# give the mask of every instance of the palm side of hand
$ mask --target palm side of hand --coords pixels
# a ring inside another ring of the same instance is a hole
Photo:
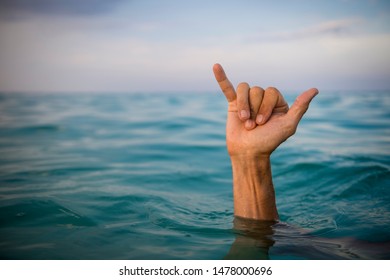
[[[290,109],[280,92],[274,88],[270,88],[257,95],[252,89],[256,88],[256,93],[262,88],[256,87],[251,88],[245,83],[240,84],[237,88],[237,94],[223,69],[219,64],[215,64],[213,68],[215,77],[227,99],[229,105],[226,129],[226,134],[227,148],[230,156],[268,156],[283,142],[288,138],[295,133],[299,122],[307,110],[312,99],[318,94],[318,90],[314,88],[308,90],[299,95]],[[243,119],[241,113],[243,109],[250,109],[250,115]],[[261,121],[258,121],[257,116],[262,115]]]
[[[226,136],[227,148],[230,156],[241,155],[269,156],[277,147],[295,132],[295,128],[291,121],[289,121],[286,114],[273,114],[265,124],[258,126],[251,130],[245,128],[235,112],[229,112],[226,127]]]

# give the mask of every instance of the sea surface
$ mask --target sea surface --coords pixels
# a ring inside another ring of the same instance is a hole
[[[217,91],[210,93],[59,94],[0,93],[0,259],[262,259],[390,259],[390,91],[374,92],[322,92],[316,97],[294,136],[280,146],[271,157],[278,207],[281,221],[277,224],[236,219],[233,214],[231,166],[225,145],[225,121],[227,104],[223,95]],[[296,93],[288,92],[286,100],[294,101]]]

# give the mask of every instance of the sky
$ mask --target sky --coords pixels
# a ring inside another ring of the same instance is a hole
[[[223,65],[233,85],[243,81],[263,87],[274,86],[283,90],[304,90],[314,86],[322,90],[377,90],[390,89],[390,0],[334,0],[320,1],[296,0],[284,1],[226,0],[222,1],[126,0],[0,0],[0,92],[190,92],[213,91],[218,89],[212,73],[212,65],[217,62]]]

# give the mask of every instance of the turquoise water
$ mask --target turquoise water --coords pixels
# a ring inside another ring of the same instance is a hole
[[[272,156],[272,166],[281,223],[273,224],[238,220],[233,217],[230,161],[225,148],[224,133],[226,102],[222,94],[216,92],[200,94],[75,94],[0,94],[0,254],[2,259],[208,259],[241,258],[298,259],[390,259],[390,92],[322,92],[317,96],[295,135],[280,147]],[[287,99],[292,102],[294,95],[287,94]]]

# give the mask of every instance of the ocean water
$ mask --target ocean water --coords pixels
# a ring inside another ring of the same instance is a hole
[[[316,97],[294,136],[276,150],[271,159],[278,206],[281,222],[276,224],[235,219],[233,215],[231,168],[225,145],[226,100],[221,93],[87,94],[0,94],[0,259],[257,259],[390,259],[390,92],[322,92]],[[292,102],[296,94],[287,93],[287,99]]]

